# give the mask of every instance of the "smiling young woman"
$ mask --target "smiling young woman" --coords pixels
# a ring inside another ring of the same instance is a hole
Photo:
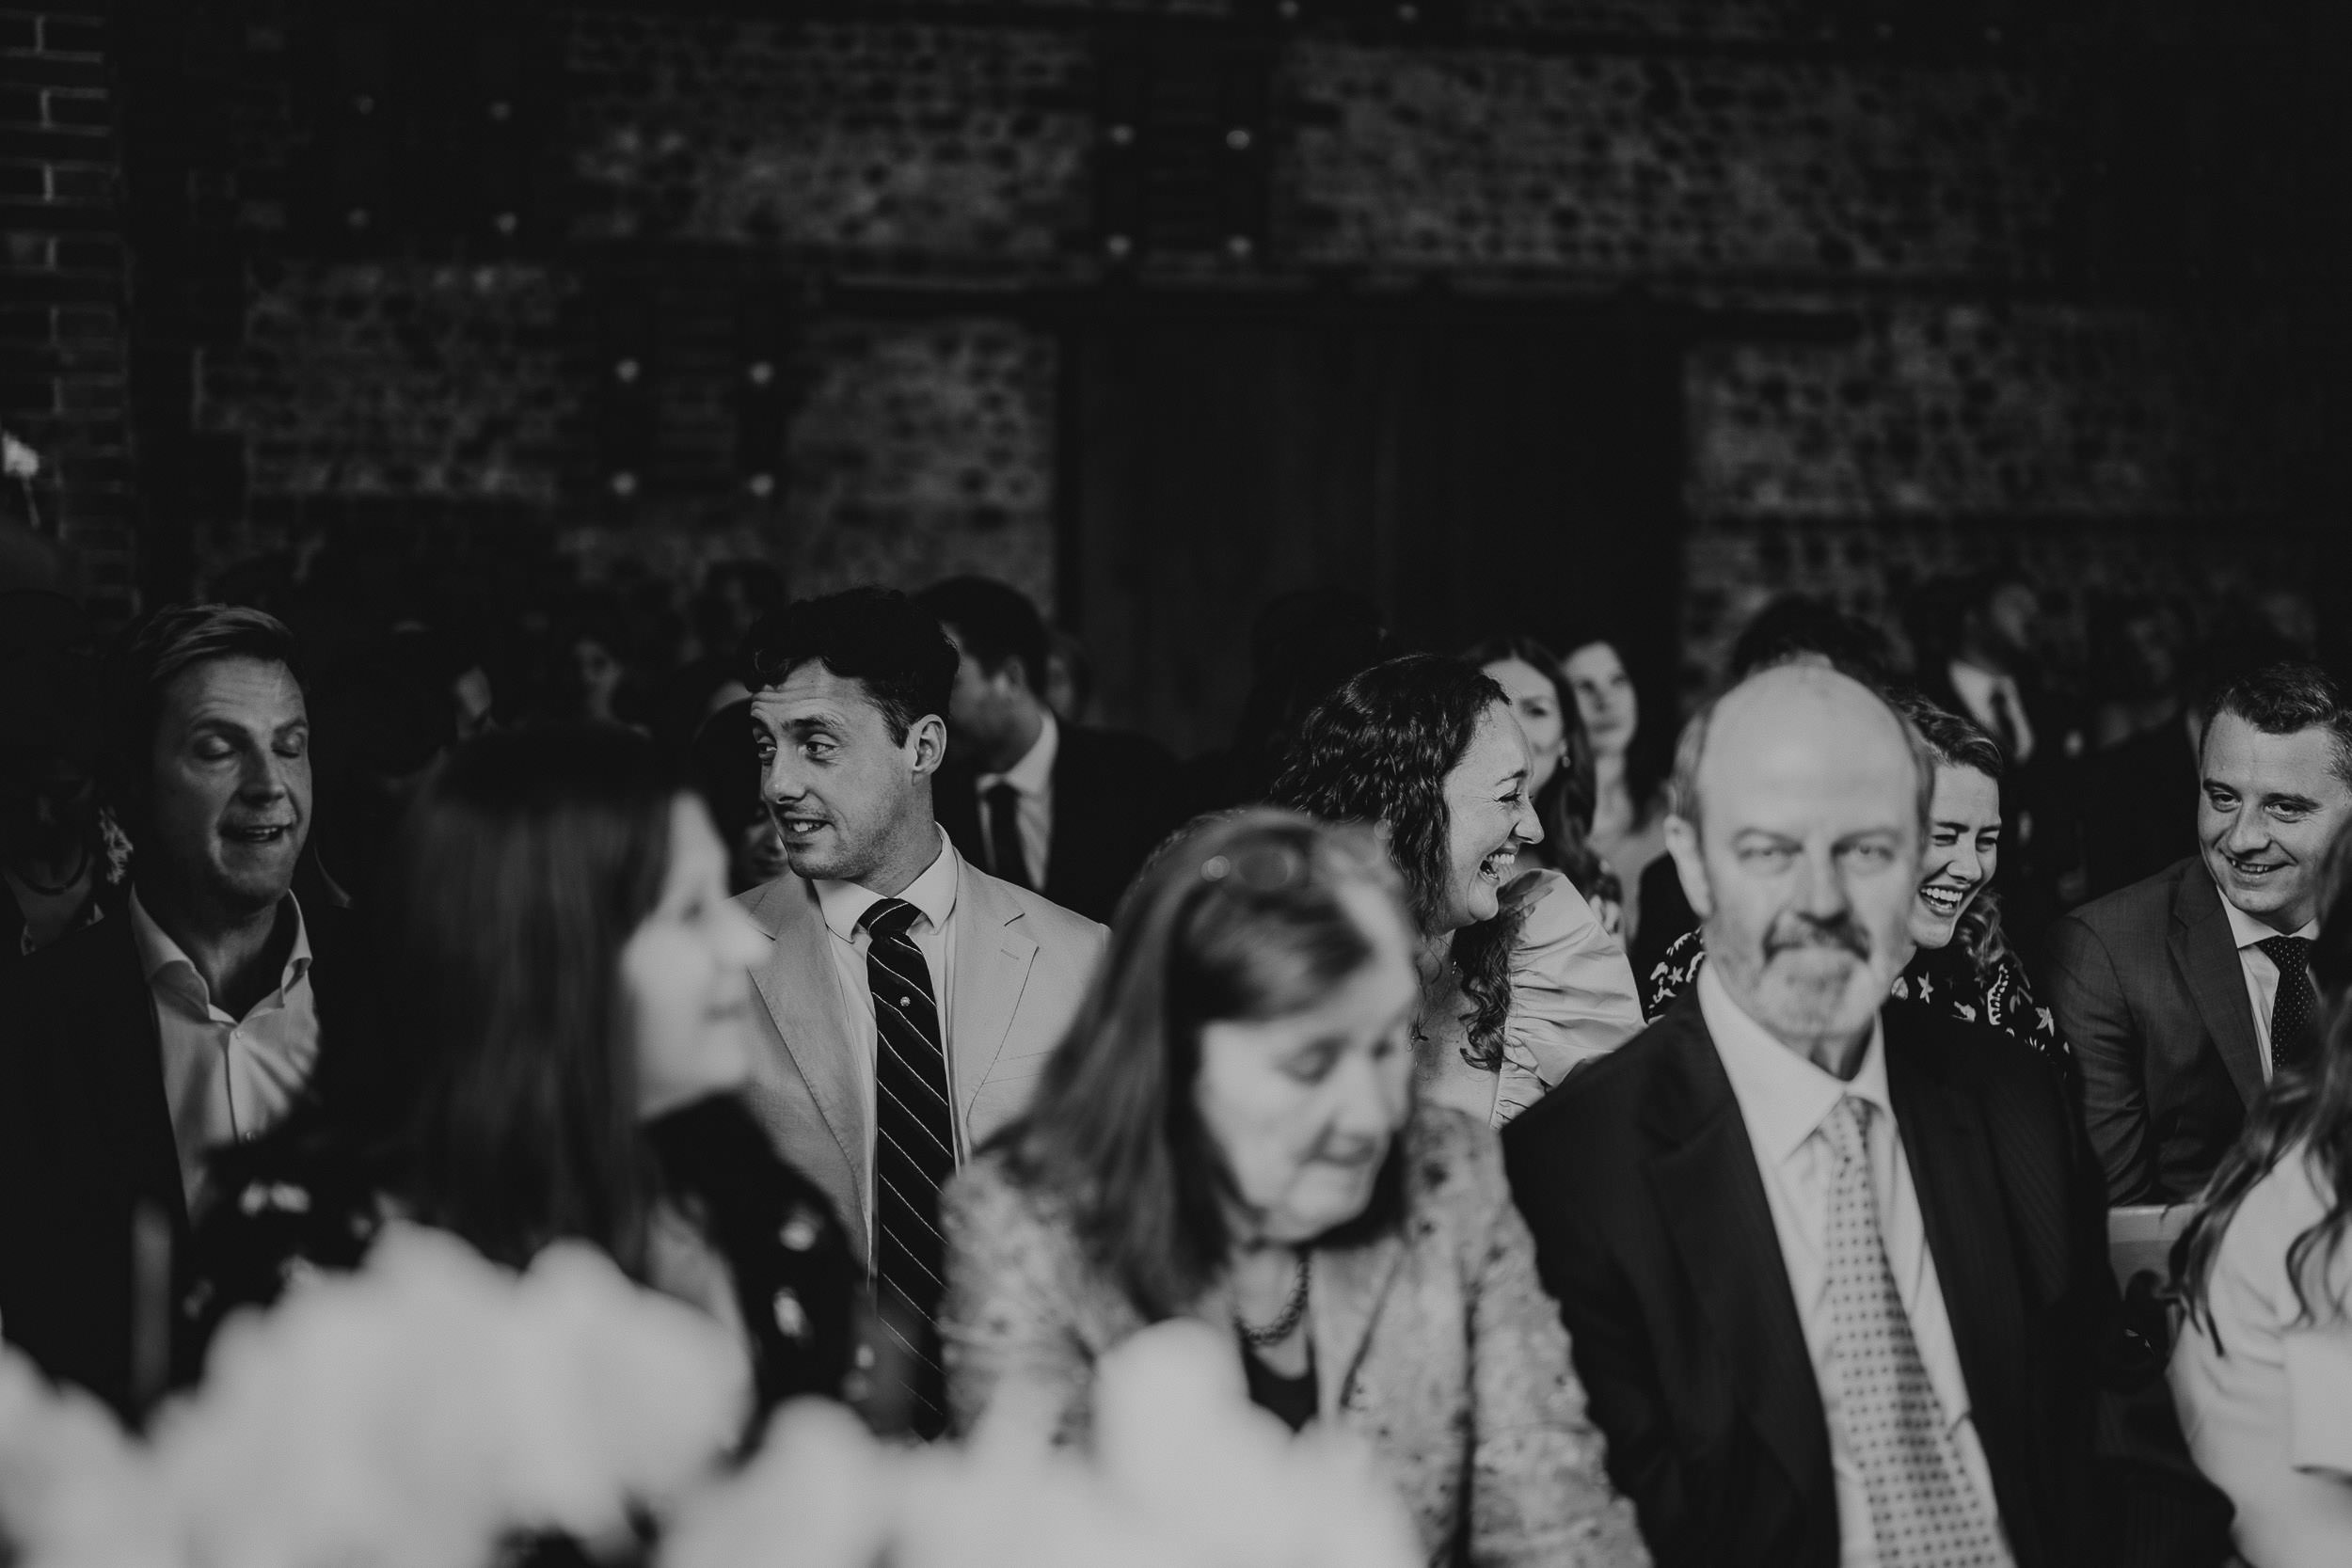
[[[1476,667],[1458,659],[1419,654],[1385,662],[1351,678],[1308,716],[1271,802],[1327,820],[1373,823],[1403,874],[1415,924],[1423,1000],[1415,1035],[1415,1078],[1420,1094],[1501,1126],[1583,1062],[1615,1048],[1642,1027],[1640,1006],[1624,952],[1565,875],[1547,868],[1519,870],[1519,850],[1545,836],[1530,793],[1534,763],[1524,733],[1501,686]]]
[[[1908,922],[1915,953],[1895,982],[1892,994],[2010,1034],[2069,1071],[2071,1054],[2050,1011],[2036,1001],[2023,964],[2005,942],[1997,895],[1991,891],[2000,855],[2002,753],[1979,725],[1915,696],[1899,696],[1893,704],[1916,728],[1937,765],[1919,881]],[[1677,940],[1651,974],[1652,1011],[1658,1017],[1694,983],[1707,956],[1701,933],[1694,930]]]

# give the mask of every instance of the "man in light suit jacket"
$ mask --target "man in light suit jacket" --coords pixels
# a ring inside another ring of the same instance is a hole
[[[2315,932],[2320,859],[2337,828],[2352,814],[2352,719],[2329,677],[2313,666],[2284,662],[2238,678],[2219,692],[2200,750],[2197,854],[2062,917],[2049,932],[2046,990],[2082,1075],[2085,1121],[2113,1204],[2178,1203],[2194,1198],[2239,1134],[2248,1109],[2279,1067],[2307,1057],[2315,1046],[2315,996],[2307,963]]]
[[[1752,676],[1694,720],[1680,747],[1667,843],[1706,933],[1709,959],[1699,984],[1649,1030],[1569,1080],[1505,1132],[1506,1163],[1620,1488],[1634,1501],[1660,1568],[1763,1562],[1810,1568],[1884,1563],[2061,1568],[2106,1558],[2094,1499],[2094,1404],[2102,1374],[2153,1376],[2158,1358],[2121,1335],[2097,1174],[2054,1073],[2008,1036],[1887,999],[1905,959],[1932,768],[1914,732],[1871,690],[1834,671],[1788,665]]]
[[[945,714],[959,656],[929,614],[895,592],[866,588],[789,606],[755,626],[743,654],[765,803],[782,832],[789,871],[740,898],[775,947],[754,973],[763,1043],[747,1098],[783,1155],[827,1192],[873,1271],[878,1309],[902,1357],[880,1381],[902,1384],[908,1425],[929,1436],[945,1421],[932,1326],[939,1291],[938,1187],[991,1132],[1019,1112],[1074,1013],[1104,946],[1104,928],[968,864],[934,820],[931,784],[946,747]]]

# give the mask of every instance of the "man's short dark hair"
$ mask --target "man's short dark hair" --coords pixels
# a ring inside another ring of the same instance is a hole
[[[167,606],[133,626],[116,644],[109,661],[101,779],[104,793],[119,810],[136,816],[148,798],[151,754],[164,693],[180,675],[199,664],[225,658],[249,658],[286,667],[299,682],[302,674],[295,637],[279,620],[262,610],[242,606],[209,604]]]
[[[794,603],[761,616],[746,637],[740,662],[739,678],[754,692],[781,684],[798,667],[814,660],[840,678],[858,681],[889,725],[894,740],[903,743],[914,722],[927,715],[946,716],[959,657],[932,616],[901,592],[871,586]]]
[[[2347,711],[2340,687],[2321,667],[2300,660],[2280,660],[2238,675],[2223,686],[2214,699],[2213,716],[2230,712],[2266,735],[2287,736],[2318,726],[2328,731],[2333,752],[2333,771],[2340,782],[2352,789],[2352,712]]]
[[[1043,692],[1050,638],[1041,613],[1027,596],[1005,583],[977,575],[949,578],[921,592],[916,600],[945,626],[952,627],[962,647],[991,674],[1000,671],[1009,658],[1018,657],[1022,662],[1025,683],[1033,692]]]

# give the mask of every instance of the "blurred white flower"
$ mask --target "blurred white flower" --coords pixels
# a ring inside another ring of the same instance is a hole
[[[748,1397],[749,1367],[729,1333],[701,1312],[634,1287],[602,1256],[576,1244],[551,1248],[519,1279],[445,1233],[396,1225],[375,1244],[363,1270],[300,1285],[273,1311],[230,1320],[216,1340],[196,1398],[167,1410],[157,1425],[156,1458],[167,1502],[195,1560],[263,1568],[484,1568],[501,1541],[518,1531],[560,1529],[591,1541],[624,1529],[632,1504],[659,1507],[716,1463],[739,1430]]]
[[[28,482],[39,476],[42,466],[40,454],[31,447],[5,430],[0,430],[0,477]]]

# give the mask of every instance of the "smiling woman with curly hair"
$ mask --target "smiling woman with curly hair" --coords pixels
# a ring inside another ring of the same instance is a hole
[[[1518,849],[1544,836],[1527,787],[1532,769],[1527,742],[1501,688],[1479,669],[1456,658],[1417,654],[1388,661],[1352,678],[1312,712],[1271,796],[1274,803],[1327,819],[1373,822],[1404,877],[1419,937],[1422,1006],[1416,1033],[1416,1085],[1421,1094],[1500,1126],[1563,1079],[1572,1068],[1620,1044],[1642,1027],[1643,1018],[1625,953],[1564,875],[1549,869],[1518,870]]]

